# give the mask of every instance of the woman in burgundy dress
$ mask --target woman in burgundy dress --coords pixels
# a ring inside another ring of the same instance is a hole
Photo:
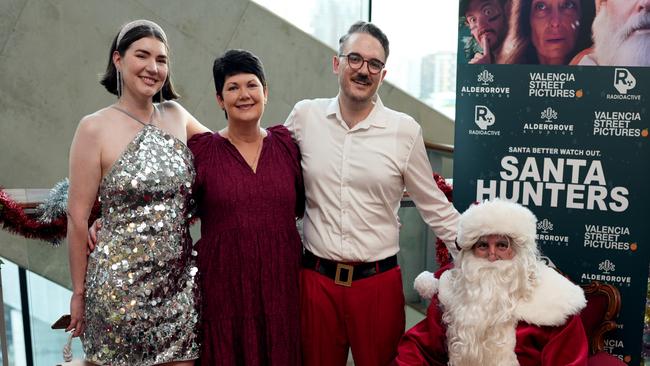
[[[187,143],[195,157],[196,176],[195,189],[201,221],[201,238],[196,245],[202,301],[202,365],[268,365],[288,366],[300,364],[299,306],[299,279],[301,243],[296,227],[296,217],[303,215],[304,193],[300,164],[300,153],[288,130],[282,126],[262,129],[260,123],[268,93],[263,67],[259,59],[249,51],[231,50],[215,60],[213,70],[218,103],[226,113],[227,127],[215,133],[209,132],[193,136]]]

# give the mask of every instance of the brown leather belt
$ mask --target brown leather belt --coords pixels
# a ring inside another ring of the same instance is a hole
[[[389,270],[398,266],[396,255],[374,262],[350,263],[338,262],[331,260],[318,257],[311,252],[305,249],[302,258],[302,263],[304,268],[310,269],[334,280],[336,284],[349,287],[351,286],[353,281],[370,277]]]

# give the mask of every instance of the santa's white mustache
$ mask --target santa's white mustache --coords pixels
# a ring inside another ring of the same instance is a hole
[[[640,14],[635,16],[635,18],[627,22],[626,26],[624,30],[624,39],[628,38],[635,32],[639,30],[650,30],[650,13]]]

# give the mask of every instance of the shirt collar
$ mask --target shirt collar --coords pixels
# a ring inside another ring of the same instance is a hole
[[[367,129],[371,127],[386,128],[387,124],[387,116],[385,112],[385,108],[379,96],[375,94],[374,101],[374,107],[366,118],[354,126],[352,130],[363,129]],[[340,110],[339,95],[332,99],[327,107],[326,112],[327,117],[331,117],[333,116],[341,123],[347,127],[342,117]]]

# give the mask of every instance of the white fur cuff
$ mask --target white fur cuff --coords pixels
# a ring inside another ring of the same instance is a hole
[[[434,277],[433,273],[426,271],[424,271],[417,276],[414,281],[414,287],[421,297],[426,299],[430,299],[438,292],[438,288],[439,280]]]

